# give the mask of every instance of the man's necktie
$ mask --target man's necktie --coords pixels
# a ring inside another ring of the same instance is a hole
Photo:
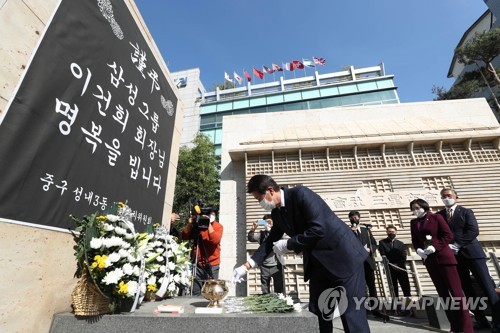
[[[447,222],[450,222],[452,218],[452,209],[447,209]]]

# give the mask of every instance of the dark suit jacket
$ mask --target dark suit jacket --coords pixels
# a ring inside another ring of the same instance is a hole
[[[376,269],[375,268],[375,261],[373,256],[377,249],[377,244],[373,236],[370,237],[370,234],[367,228],[363,227],[361,227],[358,229],[361,233],[360,236],[356,236],[358,235],[353,231],[354,235],[361,241],[361,245],[365,246],[366,245],[369,249],[371,245],[371,248],[372,252],[370,252],[368,257],[367,257],[366,261],[372,270]]]
[[[454,253],[449,247],[449,243],[453,240],[453,235],[447,223],[442,216],[431,212],[427,212],[423,219],[415,219],[411,220],[411,233],[412,243],[415,250],[419,248],[425,250],[426,236],[431,234],[432,238],[432,244],[436,250],[436,253],[430,254],[424,262],[425,265],[456,265],[457,263]],[[422,220],[424,220],[420,230],[418,229],[417,224]]]
[[[454,236],[452,243],[455,242],[460,246],[460,252],[467,258],[472,259],[485,258],[486,256],[480,243],[476,238],[479,234],[478,223],[472,210],[461,206],[457,205],[453,213],[452,219],[448,222],[451,230]],[[446,220],[447,214],[446,209],[437,212]]]
[[[272,251],[273,243],[281,239],[284,233],[292,237],[288,240],[287,247],[297,253],[303,253],[305,281],[308,281],[314,264],[311,264],[311,256],[335,277],[344,278],[350,276],[361,268],[368,254],[347,225],[333,213],[331,209],[321,197],[306,187],[298,186],[288,189],[284,189],[285,207],[280,209],[276,208],[271,211],[273,227],[268,238],[258,249],[251,258],[260,265],[268,254]]]
[[[397,239],[392,240],[388,238],[379,241],[378,251],[382,256],[385,255],[390,263],[402,268],[406,269],[405,264],[407,257],[406,247],[405,244]]]

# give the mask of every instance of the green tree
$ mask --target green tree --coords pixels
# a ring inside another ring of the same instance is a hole
[[[190,205],[196,203],[196,200],[201,199],[206,206],[215,206],[219,205],[219,173],[217,167],[217,160],[213,143],[207,135],[199,133],[193,141],[193,147],[180,147],[179,156],[173,207],[173,211],[185,214],[189,214]]]
[[[499,27],[477,34],[472,39],[463,45],[455,49],[455,53],[459,61],[465,64],[470,64],[474,63],[481,67],[481,62],[484,63],[489,74],[493,76],[496,85],[500,85],[500,79],[492,63],[492,62],[500,53],[500,27]]]
[[[498,73],[491,62],[500,54],[500,28],[496,28],[491,30],[476,34],[472,39],[455,49],[455,54],[459,62],[468,65],[474,64],[478,69],[466,72],[461,76],[449,90],[439,87],[434,86],[431,91],[438,96],[434,100],[444,100],[477,97],[477,93],[486,86],[490,93],[487,99],[491,107],[498,112],[500,111],[500,106],[498,102],[497,96],[500,86],[500,81]]]

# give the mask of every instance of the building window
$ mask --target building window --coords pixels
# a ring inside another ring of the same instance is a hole
[[[429,190],[440,190],[444,188],[453,188],[453,185],[450,177],[448,176],[438,176],[434,177],[427,177],[421,178],[422,186],[424,189]]]
[[[383,192],[393,192],[392,184],[390,179],[380,179],[378,180],[370,180],[364,181],[362,182],[362,186],[363,188],[367,188],[371,190],[376,193]]]
[[[487,162],[496,162],[500,161],[500,154],[497,149],[495,149],[492,142],[472,142],[471,147],[472,153],[476,162],[482,163]]]

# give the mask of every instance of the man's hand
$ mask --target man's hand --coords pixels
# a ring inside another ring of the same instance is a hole
[[[286,254],[288,250],[287,248],[287,244],[288,240],[279,240],[279,241],[272,243],[274,244],[273,249],[274,253],[279,256],[282,256]]]
[[[418,248],[417,251],[416,251],[419,256],[425,261],[427,257],[427,254],[425,254],[425,251],[420,248]]]
[[[449,244],[450,249],[454,252],[455,255],[457,255],[460,249],[460,247],[455,243],[451,244]]]
[[[233,271],[232,279],[231,280],[232,284],[234,284],[242,282],[246,276],[248,272],[247,268],[243,265],[242,265],[238,267]]]
[[[431,254],[436,252],[436,250],[434,246],[431,245],[427,247],[424,251],[424,252],[427,256]]]

